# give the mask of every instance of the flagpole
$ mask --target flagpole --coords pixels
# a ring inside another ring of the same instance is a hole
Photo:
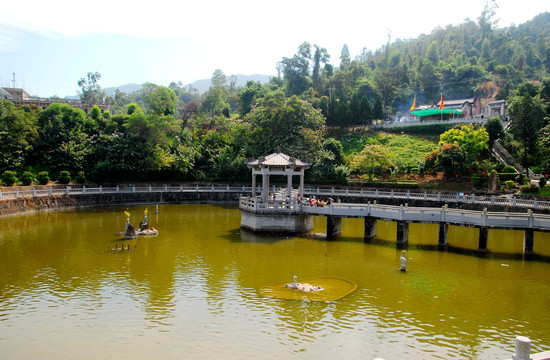
[[[442,93],[441,93],[440,108],[439,106],[440,114],[440,120],[442,123],[442,116],[443,100]]]

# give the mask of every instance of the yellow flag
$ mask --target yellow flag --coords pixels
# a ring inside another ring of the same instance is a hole
[[[409,111],[410,112],[414,110],[416,106],[416,95],[415,93],[413,103]]]

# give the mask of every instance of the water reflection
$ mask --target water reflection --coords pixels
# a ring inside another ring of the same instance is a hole
[[[550,343],[550,294],[549,263],[511,258],[478,257],[437,250],[437,227],[414,225],[408,247],[407,273],[398,272],[400,251],[395,245],[395,224],[379,222],[377,238],[366,244],[362,240],[363,225],[360,219],[344,219],[342,236],[336,241],[304,237],[254,235],[239,229],[240,213],[234,207],[187,204],[183,205],[161,205],[159,214],[150,213],[149,220],[160,232],[159,236],[126,241],[116,235],[124,226],[123,208],[104,208],[71,212],[53,212],[0,219],[0,348],[6,358],[160,357],[237,358],[339,358],[344,356],[351,358],[509,358],[512,351],[515,335],[531,336],[534,351],[548,350]],[[281,300],[262,297],[260,291],[265,285],[287,282],[294,274],[302,278],[334,277],[353,280],[358,286],[357,290],[340,300],[327,303]],[[458,227],[449,230],[449,243],[464,249],[477,250],[477,233],[468,228],[460,235]],[[515,250],[522,233],[499,233],[494,241]],[[549,235],[536,233],[535,248],[544,251]],[[145,206],[130,208],[133,223],[140,223]],[[131,252],[106,252],[107,248],[122,244],[131,246]],[[324,232],[327,220],[315,218],[315,232]],[[120,343],[133,343],[121,350]]]

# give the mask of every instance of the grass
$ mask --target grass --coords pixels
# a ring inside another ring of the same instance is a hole
[[[344,153],[348,159],[359,153],[367,145],[380,145],[389,151],[391,163],[402,172],[408,169],[419,169],[423,164],[426,156],[430,154],[437,145],[437,143],[423,138],[409,135],[398,135],[382,133],[370,133],[366,131],[360,131],[356,132],[351,132],[347,133],[338,140],[342,143]]]
[[[542,188],[539,188],[538,193],[537,195],[539,196],[546,197],[550,197],[550,187],[548,186],[546,186]]]

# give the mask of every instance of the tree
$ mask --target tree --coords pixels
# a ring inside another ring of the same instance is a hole
[[[498,6],[495,0],[486,0],[484,8],[478,19],[478,24],[481,30],[481,41],[485,40],[491,32],[491,27],[493,23],[492,20],[496,13]]]
[[[360,174],[368,174],[370,179],[372,179],[375,173],[380,173],[388,169],[392,165],[389,150],[381,145],[366,145],[361,152],[353,157],[350,162],[350,166],[353,171]]]
[[[152,113],[161,116],[174,115],[177,98],[175,92],[171,89],[163,86],[159,86],[152,84],[155,89],[145,95],[144,100],[145,103]]]
[[[477,128],[471,124],[469,125],[463,125],[459,127],[451,129],[440,135],[439,147],[442,148],[447,144],[453,144],[458,146],[465,159],[468,166],[474,161],[481,151],[486,150],[488,147],[489,136],[485,128]]]
[[[28,108],[24,110],[16,106],[8,100],[0,99],[0,152],[2,155],[0,158],[0,173],[4,173],[7,169],[18,172],[22,171],[27,162],[28,155],[31,155],[33,149],[32,145],[37,137],[37,129],[36,125],[38,113],[37,109]]]
[[[383,119],[384,117],[384,112],[381,98],[378,96],[374,105],[373,113],[374,119]]]
[[[213,74],[211,80],[211,86],[205,95],[202,102],[200,106],[200,111],[203,113],[209,113],[213,117],[217,114],[221,114],[223,110],[227,105],[226,101],[228,94],[226,86],[226,77],[221,69],[216,69]]]
[[[268,93],[260,104],[245,117],[245,121],[252,125],[252,140],[257,144],[255,156],[266,155],[275,151],[279,148],[282,152],[299,159],[312,162],[321,148],[324,127],[325,123],[324,118],[319,110],[313,108],[311,104],[295,96],[286,99],[281,91]]]
[[[426,58],[435,66],[439,65],[438,64],[440,59],[439,48],[437,41],[433,40],[429,46],[426,53]]]
[[[101,90],[101,86],[99,85],[99,81],[101,78],[101,74],[98,72],[93,73],[88,71],[86,78],[82,78],[78,81],[78,85],[81,89],[82,93],[80,95],[81,100],[95,104],[102,103],[105,97],[105,93]]]
[[[377,69],[374,79],[376,86],[380,95],[382,96],[383,104],[387,106],[392,106],[397,98],[401,96],[402,90],[402,86],[404,86],[402,81],[403,77],[403,68],[399,66],[395,68],[385,67]]]
[[[313,65],[312,80],[313,88],[318,91],[320,90],[321,82],[321,64],[326,64],[330,58],[330,56],[325,48],[319,47],[318,45],[314,45],[315,51],[313,58]]]
[[[89,135],[84,130],[90,120],[86,118],[85,114],[81,109],[77,109],[67,104],[56,104],[54,103],[40,113],[38,120],[39,137],[34,145],[33,160],[33,165],[45,169],[51,173],[57,173],[62,170],[66,170],[77,171],[87,169],[88,165],[87,160],[93,151]]]
[[[492,149],[494,142],[501,137],[504,133],[504,127],[500,118],[498,115],[490,117],[485,121],[484,126],[485,129],[488,134],[489,138],[489,149]]]
[[[218,69],[216,69],[213,74],[211,80],[211,86],[215,88],[220,88],[225,86],[227,82],[227,79],[225,74],[224,74],[222,70]]]
[[[136,170],[147,172],[148,171],[154,172],[170,168],[174,162],[174,156],[170,153],[171,135],[175,134],[179,128],[179,123],[171,116],[162,116],[152,113],[146,115],[140,111],[135,111],[124,125],[129,136],[129,144],[131,151],[127,152],[133,154],[133,159],[125,159],[133,163]]]
[[[509,111],[513,121],[511,127],[511,131],[515,138],[522,143],[524,149],[521,161],[523,166],[528,166],[533,159],[537,154],[537,143],[539,132],[544,125],[545,108],[537,88],[531,83],[524,83],[519,87],[517,95],[511,99]]]
[[[439,75],[436,66],[431,62],[426,59],[420,59],[418,63],[417,70],[417,77],[420,84],[424,93],[425,99],[434,99],[436,95],[439,91]]]
[[[462,175],[466,173],[468,168],[467,163],[467,159],[468,157],[460,146],[456,144],[444,143],[438,150],[436,163],[440,170],[444,172],[446,178],[448,179],[456,175]]]
[[[279,72],[282,72],[286,83],[286,92],[289,96],[301,94],[311,86],[311,82],[309,78],[309,70],[311,58],[311,45],[305,41],[299,46],[298,51],[292,58],[288,58],[284,57],[278,64],[278,68]]]
[[[348,46],[347,44],[344,44],[342,48],[341,53],[340,60],[341,60],[340,64],[340,68],[343,69],[347,68],[350,64],[351,62],[351,58]]]
[[[341,142],[333,138],[329,138],[324,141],[322,146],[324,150],[328,151],[333,155],[334,159],[333,158],[334,162],[335,165],[339,165],[344,164],[345,160],[344,157],[344,151]]]
[[[244,89],[240,92],[239,97],[240,102],[239,105],[239,112],[241,117],[243,117],[252,110],[252,106],[253,106],[262,88],[261,83],[252,81],[249,80],[246,85]]]
[[[359,96],[358,92],[355,92],[352,97],[351,101],[350,102],[350,108],[352,115],[352,123],[357,125],[361,123],[362,110],[361,105],[361,99]]]
[[[490,42],[488,39],[484,39],[481,48],[481,60],[486,61],[490,60],[491,56],[491,47]]]
[[[336,107],[334,115],[336,122],[340,127],[347,127],[351,125],[353,120],[353,115],[349,105],[346,101],[343,100],[339,101]]]
[[[373,116],[373,110],[372,106],[366,96],[361,97],[361,114],[360,123],[363,124],[369,124],[372,122]]]

